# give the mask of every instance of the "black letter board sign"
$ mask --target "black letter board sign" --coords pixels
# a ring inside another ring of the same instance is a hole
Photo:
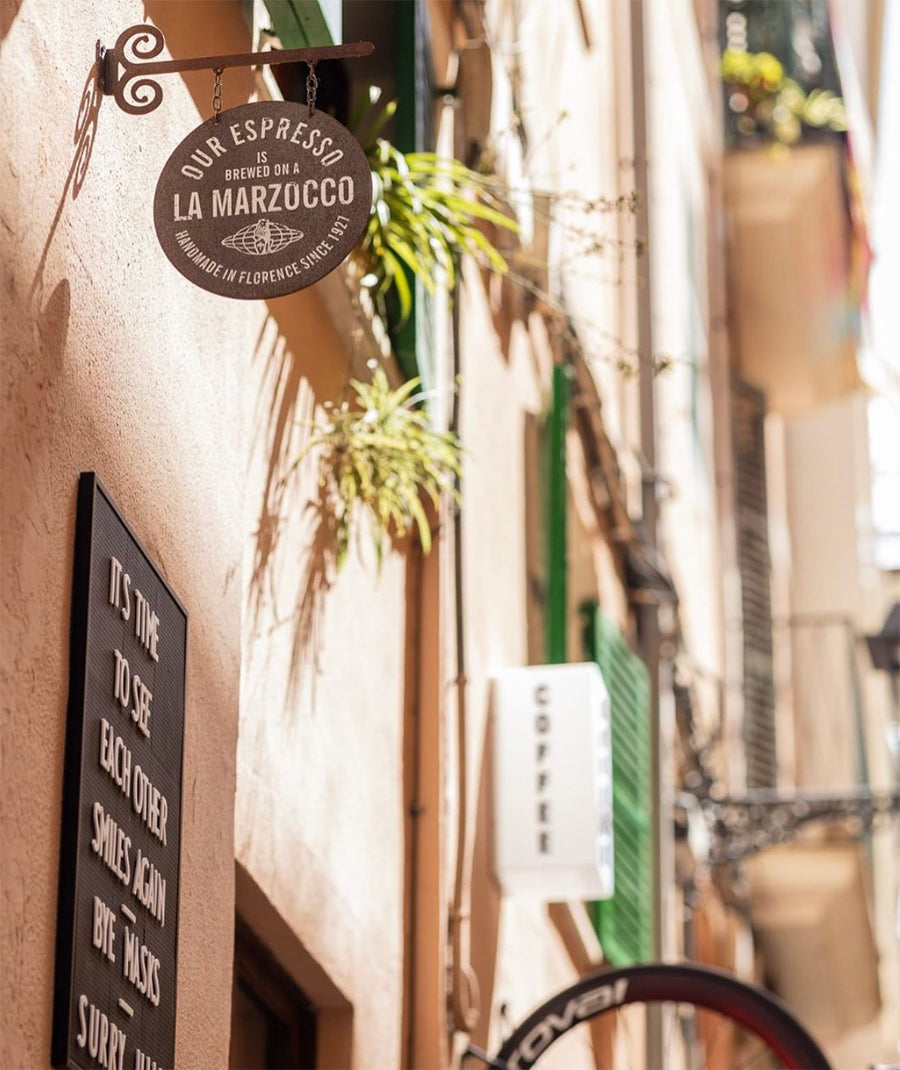
[[[170,1070],[174,1062],[186,640],[187,614],[138,543],[93,472],[80,475],[75,546],[70,659],[70,686],[66,735],[52,1063],[56,1066],[118,1070]]]

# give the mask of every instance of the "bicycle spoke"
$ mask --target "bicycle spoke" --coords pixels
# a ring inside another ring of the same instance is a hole
[[[770,1060],[774,1058],[765,1044],[757,1038],[748,1038],[749,1043],[745,1045],[745,1054],[742,1055],[741,1060],[734,1069],[737,1070],[753,1070],[756,1066],[756,1061],[760,1055],[768,1055]],[[774,1062],[765,1064],[773,1070],[777,1070],[784,1066],[778,1059]]]
[[[729,1031],[732,1024],[729,1020],[721,1016],[716,1016],[714,1030],[711,1036],[704,1039],[708,1059],[711,1054],[714,1055],[718,1052],[718,1047],[716,1043],[719,1039],[724,1029],[727,1027]],[[710,1012],[701,1012],[697,1015],[703,1021],[709,1021],[712,1016]]]
[[[620,1014],[620,1018],[624,1017],[626,1027],[625,1031],[626,1037],[626,1050],[629,1054],[638,1050],[635,1044],[631,1028],[631,1018],[639,1016],[637,1008],[629,1008],[628,1012]],[[646,1020],[644,1023],[644,1034],[646,1029]],[[640,1016],[645,1017],[642,1013]]]
[[[679,1018],[677,1010],[673,1013],[666,1013],[668,1008],[664,1007],[661,1010],[661,1020],[663,1036],[662,1050],[666,1059],[666,1063],[669,1062],[673,1051],[672,1046],[673,1036],[677,1035]],[[668,1031],[668,1041],[665,1039]]]

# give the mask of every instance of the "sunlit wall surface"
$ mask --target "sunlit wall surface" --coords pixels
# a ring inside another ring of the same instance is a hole
[[[900,42],[900,11],[896,4],[886,4],[886,15],[872,235],[875,258],[870,279],[871,338],[865,366],[867,377],[877,392],[870,405],[870,445],[872,461],[872,521],[876,540],[875,559],[881,569],[900,570],[900,345],[900,308],[896,302],[900,282],[900,249],[896,246],[900,232],[900,208],[896,195],[900,172],[900,74],[897,61]]]

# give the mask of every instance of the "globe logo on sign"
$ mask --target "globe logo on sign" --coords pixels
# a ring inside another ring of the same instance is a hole
[[[244,254],[259,256],[278,252],[304,237],[303,232],[264,218],[241,229],[234,234],[222,239],[221,244]]]

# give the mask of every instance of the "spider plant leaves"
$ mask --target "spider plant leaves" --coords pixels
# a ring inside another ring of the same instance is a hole
[[[428,290],[433,293],[434,287],[434,281],[429,272],[425,261],[419,254],[414,246],[403,240],[395,238],[393,244],[393,248],[397,255],[410,269],[416,275],[420,277]]]
[[[384,128],[393,117],[397,108],[397,101],[392,99],[367,126],[366,132],[359,138],[365,152],[370,152],[378,140],[380,135]]]
[[[354,132],[361,143],[363,138],[362,127],[362,121],[371,111],[373,107],[380,100],[382,92],[380,87],[373,85],[369,85],[365,93],[361,94],[355,104],[348,118],[347,127]]]
[[[461,446],[455,435],[433,430],[424,411],[416,406],[422,399],[420,379],[414,377],[393,391],[382,368],[377,370],[370,384],[352,379],[349,385],[355,395],[354,402],[331,411],[328,422],[315,425],[301,458],[315,448],[319,451],[319,483],[331,505],[335,523],[335,558],[338,569],[344,564],[359,510],[369,511],[376,557],[380,563],[385,537],[404,535],[412,529],[416,531],[424,552],[429,552],[432,544],[431,529],[424,503],[427,499],[437,507],[444,492],[458,500],[457,484],[461,474]]]
[[[377,221],[383,228],[389,227],[391,222],[391,214],[390,205],[386,197],[383,194],[375,203],[374,208]]]
[[[481,219],[512,231],[517,231],[518,227],[514,220],[495,209],[481,202],[441,191],[435,191],[431,196],[430,202],[437,209],[443,212],[455,225],[459,225],[458,220],[464,220],[466,216]]]
[[[401,322],[406,322],[412,310],[412,291],[400,260],[387,246],[381,246],[381,261],[383,280],[379,290],[382,292],[392,285],[396,291],[399,301]]]
[[[505,274],[508,270],[508,266],[504,258],[481,231],[474,227],[468,229],[465,236],[468,251],[476,256],[476,249],[481,251],[492,269],[499,274]]]
[[[351,381],[351,385],[356,391],[358,396],[370,407],[369,411],[390,415],[400,406],[408,402],[415,392],[421,385],[421,377],[414,377],[408,380],[393,392],[385,392],[386,377],[379,368],[379,373],[371,386],[356,380]],[[418,413],[412,412],[410,415],[413,422],[418,422]]]
[[[410,509],[417,526],[423,551],[426,554],[430,553],[432,545],[430,526],[426,515],[420,501],[416,498],[410,500]]]
[[[458,283],[458,262],[463,254],[469,254],[491,270],[502,273],[508,269],[504,257],[480,227],[485,224],[516,232],[519,226],[492,191],[493,184],[457,160],[429,152],[403,153],[386,139],[379,136],[396,111],[397,101],[391,101],[376,113],[372,111],[381,94],[370,92],[368,100],[364,97],[351,119],[351,128],[358,131],[373,173],[373,210],[358,251],[366,284],[382,303],[390,291],[396,295],[401,326],[407,321],[413,306],[412,279],[419,280],[430,293],[442,281],[452,293]]]

